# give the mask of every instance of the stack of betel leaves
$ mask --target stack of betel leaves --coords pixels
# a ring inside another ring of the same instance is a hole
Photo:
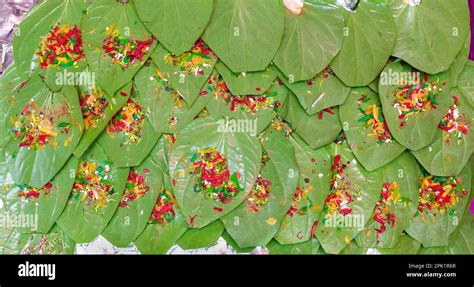
[[[4,253],[41,254],[73,253],[76,243],[89,243],[100,235],[119,248],[134,245],[142,254],[165,254],[175,243],[184,249],[212,246],[221,236],[239,252],[247,252],[260,245],[273,254],[365,254],[370,247],[383,254],[432,253],[474,253],[474,207],[471,190],[473,138],[474,62],[468,60],[470,41],[469,12],[466,0],[361,0],[348,8],[331,0],[286,1],[280,0],[46,0],[35,6],[19,26],[13,42],[15,63],[1,76],[0,170],[1,200],[0,252]]]

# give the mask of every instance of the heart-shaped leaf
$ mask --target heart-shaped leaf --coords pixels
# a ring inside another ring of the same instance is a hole
[[[299,254],[297,255],[302,255],[319,254],[320,246],[318,239],[313,239],[308,241],[292,244],[287,244],[283,245],[276,240],[271,240],[266,246],[270,254],[294,255]]]
[[[468,217],[464,221],[460,228],[459,232],[455,239],[450,242],[449,247],[450,254],[474,254],[474,217],[471,213],[471,215],[464,215]]]
[[[84,49],[90,69],[96,75],[96,79],[101,88],[105,90],[107,94],[112,95],[119,89],[131,80],[148,58],[156,45],[156,40],[150,34],[137,16],[133,4],[121,1],[107,0],[96,0],[89,6],[88,13],[83,18],[83,31]]]
[[[194,121],[181,131],[173,147],[169,162],[169,171],[173,182],[173,186],[177,201],[189,225],[195,228],[200,228],[212,222],[226,214],[243,202],[251,190],[260,169],[261,147],[256,137],[253,137],[244,131],[236,132],[229,131],[224,128],[224,121],[221,117],[209,116]],[[208,185],[204,180],[210,176],[218,176],[222,176],[210,181]]]
[[[462,72],[459,76],[458,81],[458,87],[461,91],[466,97],[467,101],[470,106],[474,107],[474,61],[469,60],[466,64],[463,71]]]
[[[242,204],[230,213],[221,219],[225,226],[228,233],[237,243],[241,248],[256,246],[264,246],[275,236],[284,217],[292,203],[292,198],[295,192],[297,186],[299,175],[293,148],[290,142],[283,132],[270,128],[262,139],[262,144],[265,152],[262,161],[262,168],[256,181],[246,199]]]
[[[343,32],[345,37],[341,50],[334,60],[330,65],[338,77],[348,86],[365,86],[374,80],[383,69],[389,58],[395,43],[395,26],[390,9],[385,0],[360,0],[356,11],[350,12],[346,21],[346,27]]]
[[[119,247],[127,247],[142,233],[145,228],[159,195],[162,191],[163,185],[163,174],[158,164],[149,157],[137,167],[131,168],[127,181],[125,185],[125,189],[117,210],[102,234],[109,242]]]
[[[62,212],[68,200],[71,191],[79,161],[78,159],[72,156],[58,174],[42,188],[33,188],[27,185],[21,184],[15,184],[9,185],[10,189],[6,190],[6,198],[5,202],[7,211],[18,216],[22,215],[30,219],[29,224],[23,227],[17,227],[16,230],[23,233],[30,233],[34,232],[43,233],[48,233]]]
[[[135,0],[134,3],[138,14],[143,23],[158,39],[163,45],[175,55],[179,55],[191,49],[193,45],[202,33],[207,25],[212,13],[213,7],[213,0],[164,0],[160,1],[150,0]]]
[[[384,117],[378,95],[366,87],[362,88],[353,88],[350,95],[345,104],[341,105],[339,111],[340,120],[344,128],[344,131],[351,148],[358,161],[369,171],[377,169],[391,162],[405,150],[405,147],[399,144],[391,135]]]
[[[468,201],[471,185],[471,180],[472,174],[470,165],[467,165],[460,174],[454,177],[435,177],[428,174],[420,179],[419,202],[418,211],[412,219],[406,230],[407,233],[416,240],[421,242],[424,247],[428,247],[447,246],[449,237],[454,231],[462,220],[465,209]]]
[[[119,110],[114,116],[98,139],[98,142],[104,147],[106,147],[105,152],[117,167],[127,167],[140,165],[154,147],[161,135],[160,133],[155,132],[145,115],[146,112],[140,103],[135,94],[132,94],[126,105]]]
[[[294,82],[312,79],[317,74],[321,72],[334,58],[340,51],[343,41],[344,15],[341,8],[335,5],[333,1],[321,0],[307,0],[304,4],[302,11],[300,15],[296,15],[287,10],[285,14],[285,30],[281,44],[274,59],[274,62],[284,74]]]
[[[178,207],[176,200],[172,192],[172,186],[170,178],[166,175],[164,175],[164,190],[162,190],[154,207],[147,226],[141,235],[135,240],[134,244],[142,254],[165,254],[187,230],[186,221]]]
[[[451,65],[448,70],[449,71],[451,80],[450,80],[453,84],[453,86],[456,85],[459,77],[460,76],[469,60],[470,49],[471,43],[471,37],[469,34],[466,39],[462,48],[454,60],[454,61]]]
[[[192,228],[187,230],[183,235],[177,242],[178,246],[179,246],[185,250],[191,249],[206,248],[215,245],[217,241],[225,229],[223,223],[219,220],[217,220],[212,223],[204,227],[200,228]]]
[[[359,246],[364,247],[391,248],[395,247],[402,233],[409,223],[416,211],[418,204],[418,184],[421,173],[414,157],[409,152],[405,152],[396,159],[382,168],[383,174],[383,183],[380,189],[379,199],[363,231],[356,239]]]
[[[474,114],[473,109],[468,103],[463,95],[455,88],[449,93],[453,96],[452,104],[438,125],[438,129],[433,142],[426,147],[414,152],[413,153],[422,166],[432,175],[441,176],[454,176],[459,174],[468,161],[472,154],[474,147],[474,138],[472,134],[472,125]]]
[[[402,59],[414,67],[427,73],[434,74],[447,70],[463,45],[469,30],[469,14],[466,1],[462,0],[445,1],[441,0],[425,1],[419,1],[417,5],[415,1],[391,0],[390,3],[395,21],[397,33],[396,45],[392,54],[397,57]]]
[[[226,129],[231,131],[240,127],[246,127],[250,133],[254,135],[259,134],[266,128],[275,117],[279,111],[281,106],[287,101],[288,90],[281,82],[276,81],[262,95],[256,95],[236,96],[232,94],[223,80],[220,80],[217,84],[217,88],[214,98],[210,100],[206,107],[210,115],[218,115],[226,118]]]
[[[404,233],[399,237],[399,238],[398,242],[391,248],[377,248],[378,251],[383,254],[417,254],[420,248],[421,244],[420,242],[415,240],[409,236]]]
[[[254,247],[240,248],[237,243],[227,232],[228,231],[224,231],[222,235],[222,237],[226,242],[229,245],[236,251],[239,253],[249,253],[253,251],[256,247]]]
[[[277,69],[273,65],[269,65],[265,70],[256,72],[248,72],[235,73],[230,70],[225,64],[219,61],[216,65],[217,70],[227,85],[229,90],[232,94],[236,96],[255,95],[262,95],[265,91],[269,89],[271,85],[277,77],[278,73]]]
[[[284,76],[280,76],[284,84],[295,94],[304,110],[310,115],[314,114],[328,108],[343,104],[350,93],[350,88],[344,85],[334,73],[331,68],[327,67],[309,81],[296,82],[292,82]]]
[[[100,145],[96,143],[85,153],[78,168],[71,195],[65,209],[57,221],[57,223],[66,234],[78,243],[88,243],[95,239],[104,229],[114,214],[120,202],[124,189],[129,169],[121,168],[116,167],[105,154],[104,150]]]
[[[204,40],[227,66],[234,72],[251,72],[264,70],[270,63],[274,57],[280,45],[284,30],[284,9],[281,1],[277,0],[216,0],[214,3],[214,9],[209,23],[204,32],[203,37]]]
[[[73,153],[76,157],[81,157],[85,151],[89,148],[106,127],[114,115],[126,104],[130,97],[132,85],[131,82],[120,89],[115,95],[111,96],[106,93],[95,86],[89,87],[81,87],[80,92],[80,102],[82,114],[84,121],[84,132],[80,141]]]
[[[150,65],[143,67],[138,73],[135,78],[136,91],[138,99],[144,108],[146,116],[156,132],[170,133],[174,133],[178,132],[194,119],[197,114],[204,108],[211,98],[211,95],[215,89],[216,76],[211,76],[207,83],[203,88],[201,95],[197,98],[192,107],[188,107],[180,95],[177,90],[173,89],[168,81],[164,77],[162,72],[151,62]]]
[[[64,87],[60,92],[54,93],[49,90],[37,75],[23,87],[18,95],[10,103],[11,107],[9,117],[12,139],[9,143],[6,150],[7,158],[15,182],[19,184],[25,184],[35,188],[42,188],[63,166],[69,158],[80,139],[83,131],[83,122],[77,92],[73,87]]]
[[[156,48],[151,57],[161,72],[160,76],[164,82],[168,82],[186,102],[188,107],[191,107],[200,94],[202,88],[208,80],[212,72],[217,61],[217,57],[211,49],[200,38],[189,51],[183,53],[176,56],[172,54],[161,45]]]
[[[13,40],[14,56],[18,74],[23,80],[27,80],[33,70],[40,71],[45,75],[48,83],[52,83],[52,87],[58,88],[55,83],[56,73],[61,73],[65,70],[74,71],[81,71],[85,64],[85,58],[82,49],[82,43],[80,26],[82,17],[86,11],[87,5],[85,1],[65,0],[67,1],[55,0],[42,2],[32,9],[21,23]]]
[[[417,150],[423,148],[432,142],[437,131],[437,126],[449,107],[451,100],[449,93],[452,85],[447,81],[450,75],[446,72],[440,74],[432,75],[425,74],[414,69],[410,66],[400,61],[388,65],[381,74],[381,79],[379,83],[379,94],[385,118],[390,131],[394,138],[401,144],[411,150]]]
[[[19,91],[27,82],[22,82],[22,79],[18,76],[17,71],[16,65],[13,64],[6,69],[0,79],[0,113],[3,113],[0,116],[0,147],[4,148],[10,139],[9,128],[7,127],[9,110],[12,109],[8,102],[13,100],[18,95]]]
[[[282,115],[286,122],[288,122],[292,130],[298,134],[311,148],[316,149],[332,142],[337,138],[342,129],[339,118],[339,108],[337,107],[328,108],[314,115],[308,115],[301,106],[294,94],[290,93],[290,94],[286,103],[282,110]]]
[[[314,237],[314,231],[315,223],[319,218],[327,195],[330,189],[330,177],[331,159],[327,149],[323,148],[316,149],[312,149],[295,134],[290,139],[294,149],[300,175],[297,188],[292,200],[292,204],[285,217],[275,238],[281,244],[294,244],[307,241]]]
[[[3,254],[39,255],[48,255],[55,254],[59,255],[66,254],[74,254],[75,242],[62,230],[57,225],[56,224],[50,232],[45,234],[37,233],[23,233],[16,231],[11,232],[5,243],[3,250]]]
[[[330,153],[333,157],[331,186],[331,190],[326,198],[322,214],[315,230],[315,236],[320,242],[324,250],[328,253],[337,254],[347,247],[356,236],[361,232],[368,221],[380,195],[380,188],[382,185],[382,173],[380,170],[372,172],[367,172],[356,160],[347,142],[344,141],[328,146]]]

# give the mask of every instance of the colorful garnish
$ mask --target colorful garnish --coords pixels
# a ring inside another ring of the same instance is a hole
[[[387,228],[387,224],[392,227],[396,225],[398,221],[397,215],[392,211],[393,206],[398,203],[402,201],[399,189],[399,183],[395,182],[390,183],[386,182],[383,185],[381,195],[379,200],[377,203],[371,216],[378,224],[378,228],[375,228],[377,238],[376,240],[379,244],[379,236],[385,232]]]
[[[227,165],[227,161],[224,154],[219,153],[215,148],[209,148],[200,150],[193,156],[192,160],[193,164],[189,167],[193,170],[194,174],[198,175],[197,182],[194,188],[195,192],[203,192],[210,198],[217,201],[217,200],[225,204],[226,203],[230,202],[233,197],[237,196],[239,192],[243,191],[239,184],[240,173],[235,172],[231,175]]]
[[[103,51],[107,54],[113,59],[113,63],[119,64],[125,69],[132,65],[137,61],[140,61],[143,65],[145,59],[145,55],[149,50],[155,41],[155,37],[153,35],[151,38],[143,40],[135,40],[131,38],[127,38],[123,37],[115,26],[111,26],[106,28],[106,34],[107,36],[104,40]]]
[[[69,67],[77,64],[80,59],[84,57],[84,53],[82,49],[82,40],[80,31],[76,24],[71,30],[71,25],[67,24],[60,26],[55,26],[47,36],[42,39],[40,46],[36,53],[38,57],[41,69],[45,69],[51,66],[62,67]]]
[[[224,105],[230,105],[229,111],[235,111],[237,110],[252,113],[269,108],[278,109],[281,105],[280,101],[276,99],[277,93],[270,90],[270,89],[261,95],[257,95],[237,96],[232,95],[226,83],[222,79],[217,84],[217,88],[215,92],[215,96],[216,100],[220,98],[223,101]]]
[[[392,138],[386,122],[383,116],[381,107],[374,104],[372,105],[368,105],[365,109],[359,106],[359,111],[364,115],[357,121],[360,122],[365,123],[366,127],[370,128],[371,130],[369,137],[377,139],[377,143],[390,143],[392,140]]]
[[[121,133],[125,134],[128,138],[123,144],[135,143],[139,143],[141,141],[141,137],[142,129],[145,123],[145,115],[143,111],[141,106],[136,103],[133,99],[129,99],[126,104],[112,119],[108,125],[107,131],[113,138],[115,133]]]
[[[287,213],[290,217],[294,217],[294,213],[300,216],[305,215],[310,210],[314,207],[312,202],[310,198],[309,199],[309,194],[313,187],[311,184],[308,188],[304,189],[300,187],[297,188],[292,200],[292,204],[290,208],[287,212]]]
[[[455,212],[453,208],[450,212],[450,209],[458,204],[460,200],[464,198],[467,194],[467,191],[462,186],[462,179],[454,177],[437,177],[430,175],[420,178],[419,202],[418,209],[416,216],[421,216],[424,221],[424,212],[430,211],[435,217],[439,214],[444,215],[448,210],[452,216],[451,212]]]
[[[247,204],[250,211],[254,212],[258,212],[261,207],[265,206],[268,202],[271,191],[271,186],[270,188],[271,182],[264,179],[261,174],[259,174],[256,181],[253,186],[251,191],[247,199]]]
[[[32,99],[23,109],[18,119],[14,122],[14,126],[12,131],[15,139],[20,140],[19,147],[29,147],[27,149],[38,150],[49,144],[56,146],[57,144],[54,139],[58,134],[58,132],[54,130],[54,125],[51,117],[42,111],[38,111],[36,102]]]
[[[340,155],[336,155],[331,169],[333,176],[330,183],[331,185],[331,190],[325,201],[324,210],[331,216],[336,213],[341,214],[345,216],[352,212],[352,208],[349,206],[352,201],[352,196],[350,192],[351,184],[343,175],[345,169],[347,165],[342,163]]]
[[[94,85],[93,91],[86,93],[81,93],[80,100],[80,104],[83,117],[84,121],[84,126],[86,130],[90,128],[95,128],[100,120],[104,118],[105,114],[104,115],[105,110],[109,107],[109,103],[103,92],[97,90]]]
[[[426,74],[423,81],[415,81],[412,83],[405,84],[402,89],[395,93],[394,107],[398,112],[400,121],[401,119],[400,127],[405,126],[408,119],[415,114],[421,113],[436,109],[438,104],[437,98],[438,98],[443,90],[440,85],[444,86],[446,83],[439,84],[439,80],[433,81],[429,81]]]
[[[53,186],[51,182],[48,182],[46,185],[41,188],[35,188],[25,185],[17,185],[17,187],[19,191],[18,195],[23,198],[28,200],[30,199],[34,199],[39,198],[40,195],[47,196],[48,196]]]
[[[450,107],[448,112],[443,118],[439,124],[438,127],[443,130],[443,137],[446,144],[450,144],[453,137],[455,139],[457,144],[460,144],[464,135],[467,135],[469,131],[469,127],[468,122],[465,115],[460,112],[458,105],[458,97],[454,96],[454,104]]]
[[[168,191],[163,191],[158,197],[157,202],[154,207],[149,221],[153,224],[165,224],[173,221],[176,216],[175,205],[176,207],[176,201],[173,195]]]
[[[72,193],[75,199],[85,203],[89,206],[94,206],[96,209],[100,207],[105,207],[110,200],[110,196],[114,193],[111,180],[112,175],[111,172],[111,164],[107,162],[103,162],[103,164],[99,164],[95,162],[86,160],[81,165],[77,173],[74,183]]]
[[[125,187],[125,191],[123,195],[122,199],[119,205],[121,207],[127,207],[129,203],[135,200],[142,198],[149,190],[149,186],[145,182],[144,176],[138,174],[134,168],[131,168]]]
[[[175,56],[170,53],[165,56],[164,59],[165,63],[169,64],[170,63],[176,66],[180,67],[180,71],[175,73],[182,75],[192,75],[196,76],[200,75],[204,75],[206,69],[212,68],[213,64],[217,59],[217,57],[207,45],[200,39],[196,42],[191,50],[182,54],[178,56]]]

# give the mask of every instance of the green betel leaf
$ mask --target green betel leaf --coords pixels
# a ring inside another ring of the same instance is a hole
[[[360,0],[356,11],[349,13],[343,33],[345,37],[341,50],[334,60],[330,65],[338,77],[348,86],[365,86],[374,80],[383,69],[389,58],[395,43],[395,24],[392,17],[390,9],[385,0]]]
[[[27,185],[21,184],[13,184],[8,186],[11,187],[7,189],[3,186],[6,193],[5,203],[7,212],[12,215],[23,216],[27,219],[29,224],[23,227],[16,227],[16,231],[24,233],[33,233],[31,232],[48,233],[62,212],[68,200],[71,191],[79,161],[73,155],[58,174],[42,188],[33,188]]]
[[[446,72],[440,74],[432,75],[425,74],[414,69],[410,66],[400,61],[388,65],[381,74],[381,78],[379,84],[379,94],[385,118],[389,129],[396,141],[411,150],[418,150],[426,146],[433,141],[437,130],[437,126],[449,107],[452,97],[448,94],[452,86],[448,80],[450,75]]]
[[[147,157],[139,167],[131,168],[127,181],[125,185],[125,190],[119,204],[118,209],[102,234],[107,240],[116,246],[121,247],[127,247],[142,233],[145,228],[159,195],[162,191],[163,185],[163,174],[158,164],[153,161],[151,157]]]
[[[378,95],[365,86],[364,88],[353,88],[349,97],[345,103],[339,109],[339,116],[347,139],[354,154],[360,163],[369,171],[377,169],[391,162],[405,150],[405,147],[399,144],[391,135],[384,116]]]
[[[81,32],[80,27],[82,15],[86,9],[88,4],[84,1],[68,0],[63,1],[57,0],[52,0],[43,2],[32,9],[20,24],[13,40],[14,56],[18,74],[24,80],[28,79],[33,70],[39,71],[45,75],[45,80],[55,92],[61,87],[55,83],[56,73],[61,73],[66,70],[73,71],[81,71],[85,64],[85,57],[82,47]]]
[[[339,108],[337,107],[328,108],[314,115],[308,115],[301,106],[294,94],[290,93],[290,94],[286,103],[282,110],[282,114],[285,121],[288,122],[292,130],[302,138],[311,148],[316,149],[332,142],[335,140],[342,130],[342,127],[339,118]]]
[[[8,121],[8,115],[11,108],[8,102],[15,98],[22,86],[23,86],[27,83],[22,81],[18,75],[16,65],[13,64],[6,69],[0,79],[0,139],[0,148],[4,148],[8,142],[10,138],[9,129],[7,125]]]
[[[217,57],[211,49],[200,38],[190,50],[175,56],[167,50],[161,45],[156,48],[151,57],[161,73],[159,74],[162,81],[168,84],[175,89],[178,94],[184,99],[188,107],[191,107],[199,96],[201,90],[210,77],[215,65],[217,61]]]
[[[417,254],[421,246],[420,242],[415,240],[409,236],[404,233],[399,237],[399,238],[398,242],[391,248],[377,248],[378,251],[383,254]]]
[[[221,235],[222,237],[226,242],[229,245],[236,251],[239,253],[249,253],[253,251],[256,247],[254,247],[240,248],[237,243],[227,232],[228,231],[224,231],[222,235]]]
[[[97,142],[85,153],[79,166],[74,183],[71,195],[65,209],[57,221],[57,223],[66,234],[78,243],[88,243],[95,239],[104,229],[114,214],[120,202],[124,189],[129,169],[116,167],[106,155],[103,149]]]
[[[452,95],[452,104],[438,125],[438,129],[433,142],[426,147],[417,151],[413,152],[418,161],[430,174],[438,176],[454,176],[459,174],[468,161],[472,154],[474,146],[473,144],[474,138],[472,134],[472,124],[474,115],[472,107],[468,103],[463,95],[456,88],[451,90],[450,95]]]
[[[269,89],[272,84],[275,80],[278,74],[278,70],[271,64],[262,71],[254,72],[247,72],[235,73],[230,70],[225,64],[220,61],[216,65],[217,70],[227,85],[229,90],[232,94],[236,96],[255,95],[262,95],[265,91]]]
[[[217,115],[225,117],[226,121],[225,129],[231,132],[238,129],[245,129],[253,135],[257,135],[263,132],[280,111],[280,107],[285,104],[288,94],[288,89],[279,81],[275,81],[262,95],[253,95],[237,96],[232,94],[224,81],[221,78],[217,83],[217,88],[214,94],[214,98],[209,101],[206,108],[210,115]]]
[[[380,189],[378,202],[372,212],[372,214],[363,231],[356,239],[359,246],[363,247],[394,248],[403,232],[416,212],[418,204],[418,184],[421,173],[414,157],[409,152],[405,152],[396,159],[382,168],[383,174],[383,183]]]
[[[266,246],[270,254],[295,255],[300,255],[319,254],[320,245],[318,240],[314,239],[303,242],[292,244],[286,244],[284,245],[273,239]]]
[[[283,132],[270,128],[266,134],[262,137],[262,144],[265,151],[262,160],[262,168],[258,177],[246,199],[241,205],[221,219],[225,226],[228,233],[237,243],[242,248],[256,246],[264,246],[274,237],[278,230],[286,213],[292,204],[292,198],[295,192],[297,186],[299,175],[292,145]]]
[[[457,85],[457,82],[459,77],[463,71],[469,61],[470,48],[471,44],[471,37],[472,36],[468,35],[461,50],[460,51],[449,68],[448,71],[450,74],[450,80],[453,84],[453,86]]]
[[[449,237],[455,230],[462,221],[464,213],[468,200],[471,189],[471,176],[472,178],[471,166],[468,164],[459,175],[452,177],[435,177],[428,174],[420,178],[419,202],[418,211],[412,219],[406,230],[407,233],[416,240],[421,242],[424,247],[430,247],[447,246]]]
[[[84,120],[84,133],[78,145],[73,152],[76,157],[81,157],[107,126],[107,125],[115,114],[126,104],[130,97],[132,86],[131,81],[130,83],[121,88],[115,95],[111,96],[95,86],[89,87],[83,87],[80,91],[80,102],[83,120]]]
[[[209,116],[194,121],[181,131],[173,147],[169,162],[169,169],[177,202],[187,222],[191,227],[200,228],[212,222],[226,214],[243,202],[251,190],[260,169],[261,147],[256,137],[252,137],[247,131],[232,132],[225,129],[225,122],[223,118],[214,116]],[[205,180],[210,176],[220,176],[210,181]]]
[[[474,254],[474,214],[466,214],[464,221],[461,226],[458,234],[452,242],[450,242],[449,247],[450,254]]]
[[[350,93],[350,88],[344,85],[334,73],[331,68],[327,67],[309,81],[296,82],[292,82],[284,76],[280,76],[284,84],[295,94],[304,110],[310,115],[312,115],[328,108],[343,104]]]
[[[95,73],[98,84],[105,90],[107,94],[112,95],[120,88],[130,81],[140,68],[146,61],[156,45],[156,40],[147,30],[136,14],[133,4],[119,2],[112,0],[98,0],[90,5],[87,15],[83,16],[83,31],[84,49],[88,62],[90,70]]]
[[[174,133],[178,132],[194,119],[197,114],[204,108],[211,98],[214,90],[216,76],[213,74],[203,88],[201,95],[197,98],[192,107],[188,107],[183,98],[177,91],[171,87],[169,82],[164,77],[162,72],[151,62],[149,65],[142,68],[135,77],[134,82],[137,88],[136,90],[137,98],[143,106],[146,116],[156,132],[170,133]]]
[[[401,0],[391,0],[390,4],[396,24],[397,32],[396,44],[392,54],[397,57],[402,59],[414,67],[427,73],[434,74],[447,70],[462,47],[469,31],[469,13],[466,1],[462,0],[445,1],[441,0],[426,1],[422,1],[418,4],[412,4],[409,2]]]
[[[200,228],[192,228],[187,230],[183,235],[177,242],[178,245],[185,250],[192,249],[202,248],[206,248],[215,245],[217,241],[225,229],[223,223],[219,220],[217,220],[212,223],[204,227]]]
[[[26,184],[35,188],[42,188],[59,171],[69,158],[80,139],[83,131],[83,122],[77,92],[73,87],[64,87],[60,92],[54,93],[49,90],[39,77],[34,77],[21,89],[19,94],[10,103],[11,107],[9,117],[10,134],[12,139],[6,148],[7,160],[15,182],[19,184]]]
[[[474,107],[474,61],[469,60],[466,64],[463,70],[458,79],[458,87],[465,96],[466,96],[467,102],[471,107]]]
[[[340,51],[343,41],[344,15],[341,8],[334,4],[334,1],[320,0],[307,0],[304,4],[302,11],[300,15],[295,15],[286,8],[285,19],[285,29],[282,42],[275,56],[274,61],[275,65],[289,78],[294,82],[312,79],[317,74],[321,72],[334,58]]]
[[[319,219],[325,199],[330,189],[330,177],[331,159],[327,149],[323,148],[316,149],[312,149],[295,134],[290,139],[294,149],[300,175],[297,188],[292,200],[292,204],[285,217],[275,238],[281,244],[294,244],[307,241],[314,237],[314,230],[315,224]]]
[[[16,230],[9,234],[3,249],[3,254],[39,255],[48,255],[55,254],[59,255],[68,254],[74,254],[75,242],[62,230],[56,225],[55,225],[51,231],[45,234],[37,233],[23,233],[16,231]]]
[[[172,147],[176,138],[174,135],[166,134],[164,134],[159,140],[158,142],[153,149],[150,154],[150,156],[154,162],[158,164],[159,168],[160,167],[164,174],[169,176],[168,172],[169,168],[169,159]]]
[[[157,38],[163,45],[175,55],[179,55],[189,50],[201,35],[207,25],[213,10],[213,0],[165,0],[161,1],[147,0],[135,0],[134,3],[138,14],[143,23]]]
[[[274,57],[280,45],[284,30],[284,9],[281,1],[277,0],[216,0],[214,3],[214,9],[209,23],[204,32],[203,37],[204,40],[227,66],[234,72],[251,72],[264,70],[270,63]]]
[[[355,241],[351,241],[340,253],[340,254],[345,255],[362,255],[367,254],[368,248],[366,247],[359,247]]]
[[[315,231],[315,236],[320,242],[326,253],[337,254],[350,245],[352,240],[361,232],[368,221],[380,195],[380,188],[382,185],[382,173],[380,170],[372,172],[367,172],[356,160],[347,143],[343,140],[342,143],[336,143],[327,147],[333,157],[331,186],[331,190],[326,198],[321,216]]]
[[[145,116],[146,111],[141,105],[135,94],[132,94],[126,105],[119,110],[113,117],[105,129],[99,137],[98,142],[104,147],[107,154],[117,167],[124,167],[137,166],[141,164],[151,151],[159,139],[161,134],[154,131],[153,128]]]
[[[150,216],[149,223],[141,235],[135,240],[134,244],[142,254],[165,254],[187,230],[186,221],[178,207],[176,200],[172,192],[172,186],[170,178],[166,175],[164,175],[164,188],[160,194]]]

